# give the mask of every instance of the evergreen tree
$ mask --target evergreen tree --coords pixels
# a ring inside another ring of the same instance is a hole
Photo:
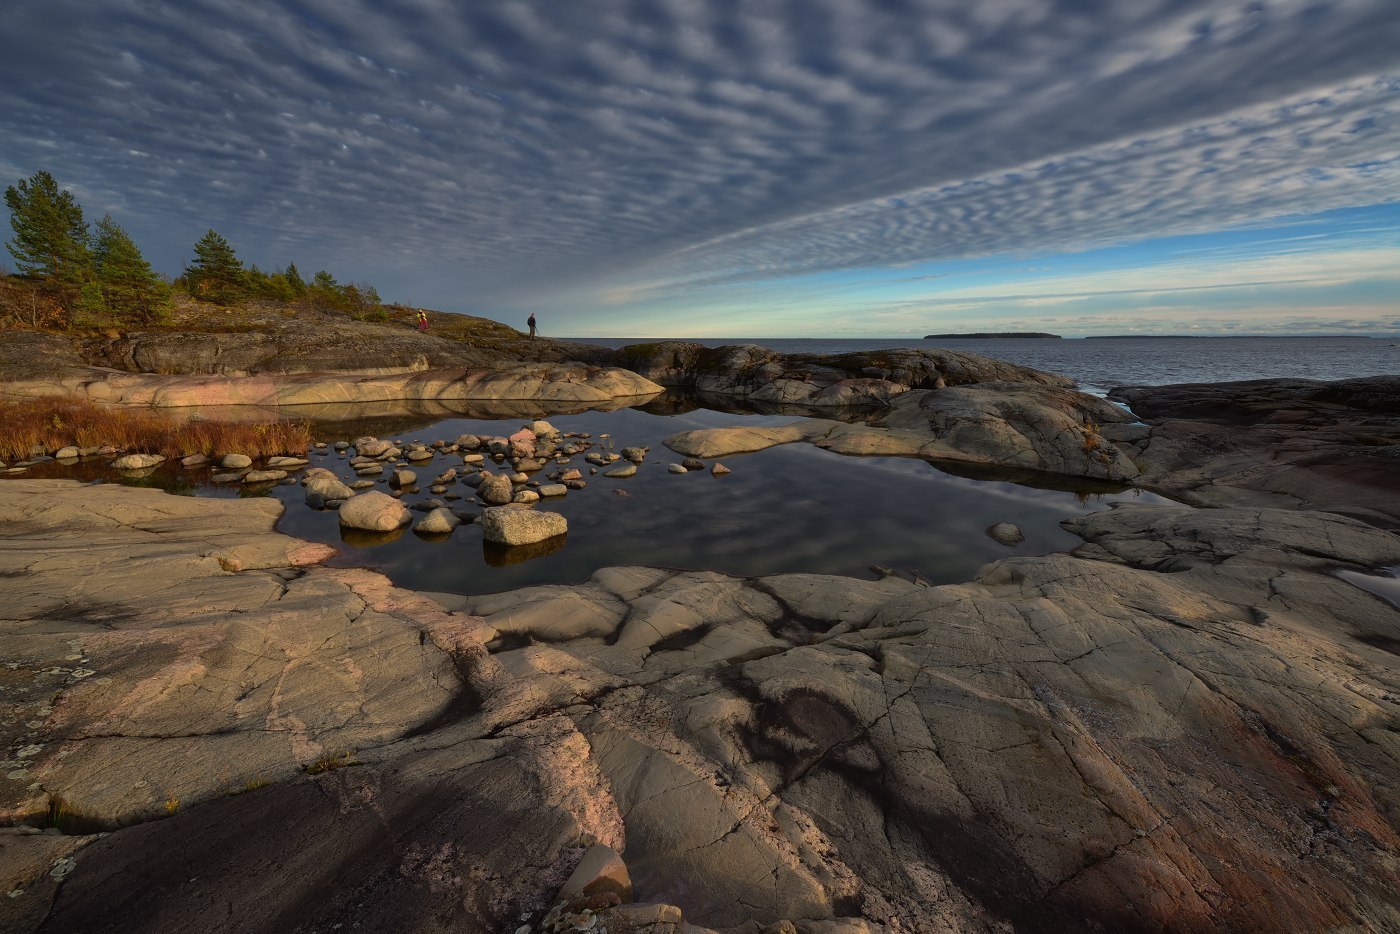
[[[303,279],[294,263],[289,263],[284,273],[285,278],[295,295],[299,297],[305,294],[307,287],[305,280]]]
[[[40,170],[33,176],[5,189],[5,201],[10,211],[10,222],[16,237],[5,244],[15,259],[19,273],[43,277],[57,283],[80,284],[90,276],[89,233],[81,207],[69,190],[59,190],[52,174]]]
[[[97,225],[93,251],[94,264],[106,310],[120,321],[149,324],[163,317],[169,306],[169,288],[153,270],[131,237],[107,214]]]
[[[248,290],[247,274],[242,263],[227,240],[210,228],[205,235],[194,245],[195,261],[187,267],[184,274],[189,291],[196,296],[218,304],[232,304],[246,297]]]

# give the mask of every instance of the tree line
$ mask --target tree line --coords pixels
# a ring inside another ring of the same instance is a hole
[[[375,287],[362,283],[342,284],[323,269],[306,281],[293,263],[270,272],[243,263],[227,240],[211,228],[193,246],[194,259],[171,281],[154,271],[128,233],[107,214],[90,230],[81,206],[70,190],[60,189],[50,172],[41,171],[6,188],[5,199],[14,236],[4,244],[15,259],[17,275],[31,286],[32,324],[48,323],[68,327],[159,324],[169,316],[175,290],[218,305],[232,306],[253,300],[308,304],[374,318],[384,315]]]

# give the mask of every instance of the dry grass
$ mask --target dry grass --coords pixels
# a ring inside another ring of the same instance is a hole
[[[51,453],[65,446],[90,447],[109,445],[123,451],[161,454],[171,459],[198,453],[210,456],[238,452],[252,457],[305,453],[312,441],[309,422],[293,421],[242,423],[180,420],[154,409],[101,405],[57,396],[25,401],[0,402],[0,461],[25,460],[36,448]]]

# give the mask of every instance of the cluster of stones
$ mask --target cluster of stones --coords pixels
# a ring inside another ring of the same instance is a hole
[[[368,436],[333,445],[341,457],[353,454],[348,462],[361,479],[347,486],[325,468],[313,468],[305,474],[308,506],[339,510],[342,526],[373,531],[392,531],[411,521],[411,513],[398,502],[404,495],[420,492],[419,470],[438,457],[460,457],[461,462],[436,475],[427,488],[434,497],[411,505],[412,509],[428,513],[413,526],[415,532],[430,536],[450,534],[460,523],[480,522],[485,541],[508,545],[535,544],[567,533],[567,520],[560,514],[534,508],[541,502],[587,488],[588,480],[573,460],[581,454],[589,474],[621,479],[634,476],[650,450],[645,447],[625,447],[613,453],[610,435],[560,431],[547,422],[537,420],[506,436],[462,434],[453,441],[414,442],[404,446]],[[475,492],[466,505],[484,507],[482,512],[449,504],[464,497],[452,487],[467,486]],[[356,493],[368,489],[387,473],[390,493]],[[702,462],[689,458],[684,465],[671,465],[672,473],[705,468]],[[712,470],[718,476],[730,471],[717,463]]]
[[[540,502],[588,487],[584,472],[616,480],[634,477],[651,449],[633,445],[613,452],[610,435],[560,431],[546,421],[536,420],[507,436],[463,434],[453,441],[405,442],[363,436],[350,441],[316,442],[310,456],[346,458],[357,479],[344,479],[326,467],[312,466],[308,456],[268,456],[259,466],[249,454],[228,453],[216,458],[194,453],[179,460],[183,469],[209,469],[211,482],[256,487],[302,484],[310,508],[337,510],[341,527],[389,534],[413,522],[413,531],[430,538],[450,535],[459,524],[480,523],[485,541],[506,545],[536,544],[568,533],[565,516],[535,508]],[[4,469],[8,473],[22,472],[33,464],[53,460],[76,463],[82,457],[118,455],[109,466],[128,474],[153,471],[167,460],[160,454],[122,453],[111,446],[88,448],[69,447]],[[461,460],[434,475],[427,487],[433,497],[404,506],[403,497],[420,492],[420,471],[435,472],[434,459],[455,457]],[[706,462],[689,457],[666,466],[672,475],[707,470]],[[717,461],[707,468],[717,477],[731,472]],[[387,482],[388,492],[375,490],[376,485]],[[412,511],[426,513],[414,523]],[[573,462],[583,454],[583,470]],[[468,487],[472,493],[458,492],[454,487]],[[614,493],[628,495],[619,486]]]
[[[118,449],[109,445],[101,446],[66,446],[50,454],[41,448],[31,451],[29,457],[9,464],[0,459],[0,472],[11,475],[23,474],[32,466],[54,461],[69,465],[78,463],[82,459],[97,457],[109,457],[120,453]]]

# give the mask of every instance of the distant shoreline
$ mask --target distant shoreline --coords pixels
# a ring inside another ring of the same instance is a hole
[[[1146,334],[1126,334],[1122,335],[1087,335],[1080,339],[1089,340],[1132,339],[1205,339],[1236,338],[1247,339],[1353,339],[1360,340],[1383,339],[1368,335],[1336,334],[1178,334],[1168,335]]]
[[[924,340],[973,339],[1062,339],[1061,335],[1039,332],[974,332],[970,333],[953,333],[924,335]]]

